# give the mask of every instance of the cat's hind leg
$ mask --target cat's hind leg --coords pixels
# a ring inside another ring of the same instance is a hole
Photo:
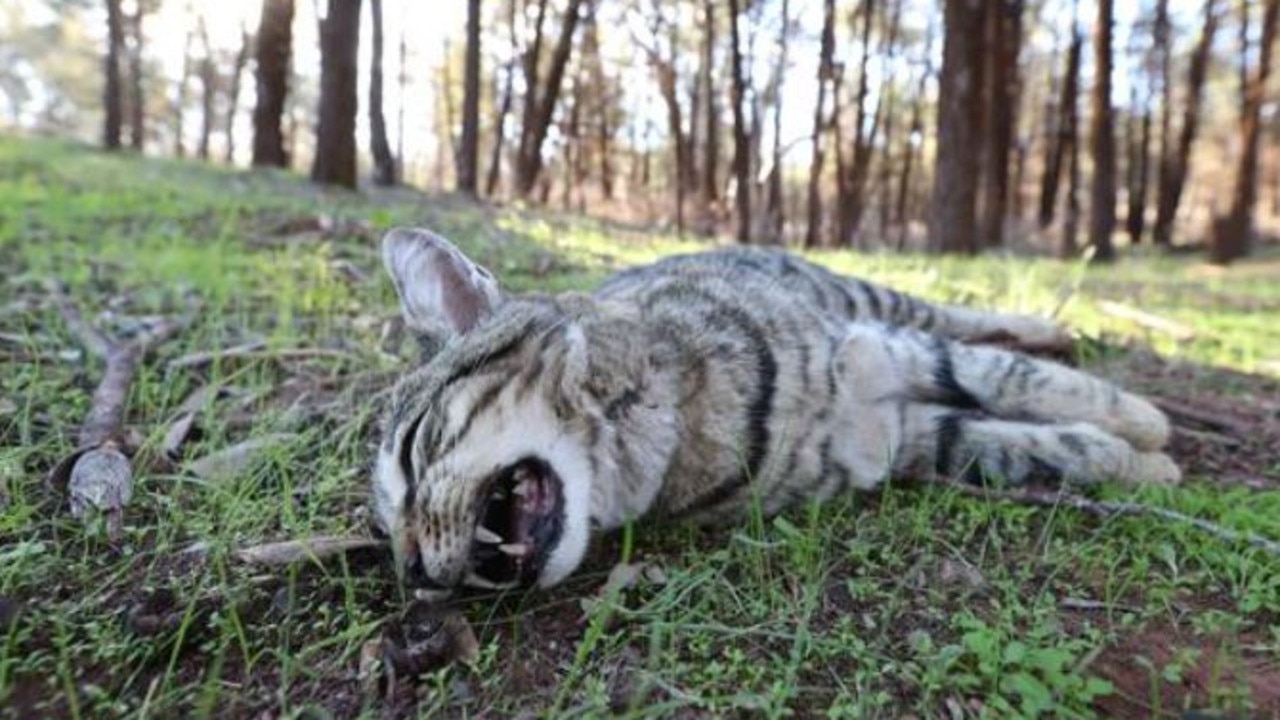
[[[1157,451],[1166,445],[1170,430],[1167,418],[1148,401],[1089,374],[1052,362],[997,348],[966,345],[905,328],[854,324],[850,332],[854,344],[877,343],[909,389],[908,394],[916,401],[976,411],[1004,420],[1058,423],[1085,422],[1126,441],[1140,451]]]

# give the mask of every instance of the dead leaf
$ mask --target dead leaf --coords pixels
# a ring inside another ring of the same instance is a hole
[[[211,453],[189,463],[186,468],[194,474],[207,480],[222,479],[233,477],[245,471],[267,450],[287,443],[296,438],[296,434],[286,433],[273,433],[259,436]]]
[[[409,605],[399,618],[388,625],[383,637],[384,656],[391,667],[399,674],[414,676],[460,661],[469,664],[473,663],[479,658],[480,646],[473,630],[459,610],[443,610],[426,602],[416,601]]]
[[[316,536],[310,538],[270,543],[244,548],[235,552],[235,557],[242,562],[250,564],[270,566],[281,566],[311,559],[319,561],[338,555],[366,549],[380,548],[386,545],[383,541],[371,538],[348,536]]]
[[[176,461],[180,458],[184,445],[198,433],[195,420],[196,416],[194,412],[181,412],[170,424],[164,436],[161,448],[164,454],[169,458]]]

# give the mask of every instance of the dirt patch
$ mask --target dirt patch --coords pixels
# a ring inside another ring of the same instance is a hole
[[[1280,380],[1233,370],[1166,359],[1146,351],[1136,351],[1089,369],[1156,400],[1171,418],[1174,428],[1169,452],[1188,476],[1203,476],[1228,485],[1240,485],[1256,489],[1280,489]]]
[[[1177,627],[1151,625],[1104,649],[1090,666],[1091,672],[1112,682],[1116,691],[1094,703],[1101,716],[1114,718],[1189,717],[1186,711],[1212,707],[1226,710],[1204,716],[1230,718],[1280,717],[1280,669],[1273,660],[1248,651],[1249,647],[1262,640],[1244,635],[1236,637],[1196,637]]]

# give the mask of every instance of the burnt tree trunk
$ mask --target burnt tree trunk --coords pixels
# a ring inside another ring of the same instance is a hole
[[[115,150],[121,148],[121,139],[123,119],[123,110],[120,63],[123,46],[123,17],[121,7],[121,0],[107,0],[107,50],[104,60],[105,81],[103,98],[104,118],[103,143],[107,149]]]
[[[739,243],[747,244],[751,242],[751,178],[750,174],[751,152],[747,118],[745,114],[746,92],[745,72],[740,33],[740,0],[729,0],[731,39],[731,97],[734,145],[733,169],[736,187],[735,204],[737,220],[735,237]]]
[[[316,153],[311,172],[311,179],[318,183],[355,188],[357,183],[355,128],[357,108],[357,69],[360,11],[360,0],[329,0],[327,15],[320,23],[321,71]]]
[[[197,158],[206,161],[210,159],[210,146],[214,123],[215,105],[218,88],[217,68],[214,61],[212,49],[203,15],[198,22],[197,35],[200,41],[202,54],[197,67],[197,74],[201,88],[201,118],[200,135],[197,147]]]
[[[1266,97],[1267,85],[1271,70],[1272,51],[1280,15],[1280,0],[1266,0],[1256,69],[1248,78],[1247,91],[1242,99],[1240,126],[1241,146],[1235,176],[1231,207],[1227,215],[1215,222],[1209,254],[1211,262],[1224,264],[1249,254],[1252,244],[1253,218],[1257,197],[1259,155],[1258,146],[1261,129],[1261,110]]]
[[[146,97],[144,87],[143,48],[143,22],[144,8],[142,3],[135,3],[135,10],[129,18],[129,47],[128,52],[129,76],[130,146],[133,151],[142,152],[145,140],[145,113]]]
[[[1157,217],[1153,232],[1154,241],[1159,245],[1168,246],[1172,244],[1172,232],[1190,164],[1191,150],[1197,134],[1200,116],[1200,106],[1215,34],[1218,23],[1217,0],[1207,0],[1204,9],[1204,24],[1188,70],[1188,89],[1182,124],[1178,134],[1177,145],[1161,158],[1158,175],[1157,202]]]
[[[288,93],[289,69],[292,52],[292,25],[294,13],[294,0],[264,0],[256,40],[256,66],[255,73],[256,103],[253,115],[254,128],[252,165],[256,167],[285,167],[289,165],[289,158],[285,148],[281,126]]]
[[[983,144],[985,160],[981,228],[982,244],[989,247],[1002,245],[1009,200],[1009,166],[1016,125],[1016,114],[1019,92],[1018,58],[1020,53],[1023,0],[1002,0],[988,8],[987,35],[989,42],[986,108],[986,137]]]
[[[382,0],[371,0],[371,39],[372,45],[369,96],[370,151],[374,162],[373,182],[381,186],[390,186],[396,184],[398,175],[395,159],[392,154],[389,143],[384,112],[383,88],[384,84],[383,59],[384,51],[384,28],[382,8]],[[472,180],[472,193],[474,193],[474,166]],[[478,5],[479,0],[471,0],[472,5]]]
[[[1052,224],[1056,207],[1060,180],[1068,152],[1072,150],[1071,139],[1077,133],[1073,121],[1079,87],[1080,68],[1084,37],[1074,29],[1067,55],[1065,74],[1061,84],[1061,92],[1057,106],[1058,116],[1054,124],[1056,130],[1046,147],[1047,153],[1042,180],[1038,218],[1040,228],[1044,229]]]
[[[808,248],[818,247],[820,243],[822,220],[821,180],[825,164],[824,137],[828,131],[830,122],[826,110],[826,95],[834,77],[833,61],[834,55],[835,0],[823,0],[823,24],[821,34],[817,92],[811,141],[812,147],[807,202],[807,222],[804,246]]]
[[[464,66],[464,90],[461,138],[456,170],[458,191],[473,196],[477,195],[479,144],[480,73],[481,43],[481,5],[480,0],[467,0],[466,40]]]
[[[496,191],[501,172],[502,154],[505,143],[506,121],[513,104],[515,67],[518,55],[518,38],[516,0],[508,0],[508,28],[511,57],[504,70],[504,81],[500,104],[495,124],[494,138],[485,185],[485,197],[493,197]]]
[[[975,253],[979,247],[976,236],[976,202],[980,163],[980,75],[982,54],[983,0],[949,0],[945,3],[943,63],[940,78],[936,165],[931,203],[929,249],[934,252],[954,252]]]
[[[533,71],[527,73],[527,78],[534,81],[526,86],[526,121],[522,130],[516,169],[516,189],[519,196],[526,197],[532,194],[542,170],[543,163],[542,150],[554,113],[567,65],[571,55],[574,37],[583,0],[570,0],[563,16],[559,37],[551,58],[551,63],[545,82],[537,84],[537,49],[541,39],[541,24],[546,8],[545,0],[540,5],[538,27],[533,50],[526,65]]]
[[[1096,20],[1094,50],[1095,83],[1092,96],[1091,149],[1093,172],[1091,189],[1089,241],[1095,251],[1094,260],[1101,262],[1112,262],[1115,256],[1112,236],[1116,222],[1115,208],[1117,191],[1114,116],[1111,99],[1113,51],[1114,0],[1098,0],[1098,14]]]
[[[708,1],[703,3],[704,15],[704,40],[702,48],[701,73],[702,92],[705,98],[705,134],[702,165],[702,189],[703,201],[709,208],[720,199],[718,181],[719,149],[719,113],[717,100],[718,94],[713,78],[714,52],[716,41],[716,28],[715,3]]]

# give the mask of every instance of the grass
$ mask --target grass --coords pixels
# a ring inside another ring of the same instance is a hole
[[[396,223],[430,226],[451,237],[517,290],[587,288],[616,268],[696,245],[598,222],[399,191],[369,195],[320,192],[287,175],[237,173],[185,163],[111,157],[76,145],[0,137],[0,522],[0,715],[86,717],[360,717],[449,715],[668,716],[1175,716],[1191,706],[1275,718],[1280,708],[1280,559],[1170,523],[1141,517],[1101,521],[1074,513],[983,502],[942,490],[900,486],[729,528],[641,527],[601,540],[585,570],[561,590],[476,597],[465,608],[484,645],[479,662],[380,687],[359,677],[361,653],[405,599],[384,562],[306,564],[267,574],[232,561],[232,550],[262,541],[365,530],[366,471],[377,411],[367,389],[405,366],[379,335],[395,304],[375,257],[377,234]],[[1276,367],[1280,359],[1280,260],[1273,255],[1228,271],[1141,253],[1113,269],[995,257],[976,260],[828,253],[821,262],[936,299],[1021,311],[1052,312],[1106,344],[1089,344],[1088,363],[1138,389],[1185,398],[1218,398],[1250,418],[1275,418]],[[187,289],[204,303],[198,321],[145,366],[130,394],[130,421],[144,436],[143,457],[157,457],[168,422],[193,391],[218,384],[227,395],[201,404],[201,436],[187,453],[193,458],[255,436],[276,439],[244,472],[208,479],[171,467],[139,477],[120,543],[109,542],[101,522],[75,521],[44,475],[68,451],[101,368],[81,353],[43,289],[50,276],[64,280],[87,315],[122,333],[136,316],[171,312]],[[1181,488],[1102,492],[1209,518],[1228,527],[1280,538],[1280,464],[1247,442],[1234,456],[1185,455],[1191,478]],[[169,359],[254,340],[274,349],[324,347],[343,354],[295,361],[218,362],[201,369],[170,368]],[[1192,341],[1155,334],[1105,312],[1101,300],[1120,301],[1196,328]],[[619,560],[647,563],[661,571],[588,604]],[[1132,340],[1179,359],[1171,364],[1123,344]],[[195,542],[209,548],[203,561],[181,553]]]

